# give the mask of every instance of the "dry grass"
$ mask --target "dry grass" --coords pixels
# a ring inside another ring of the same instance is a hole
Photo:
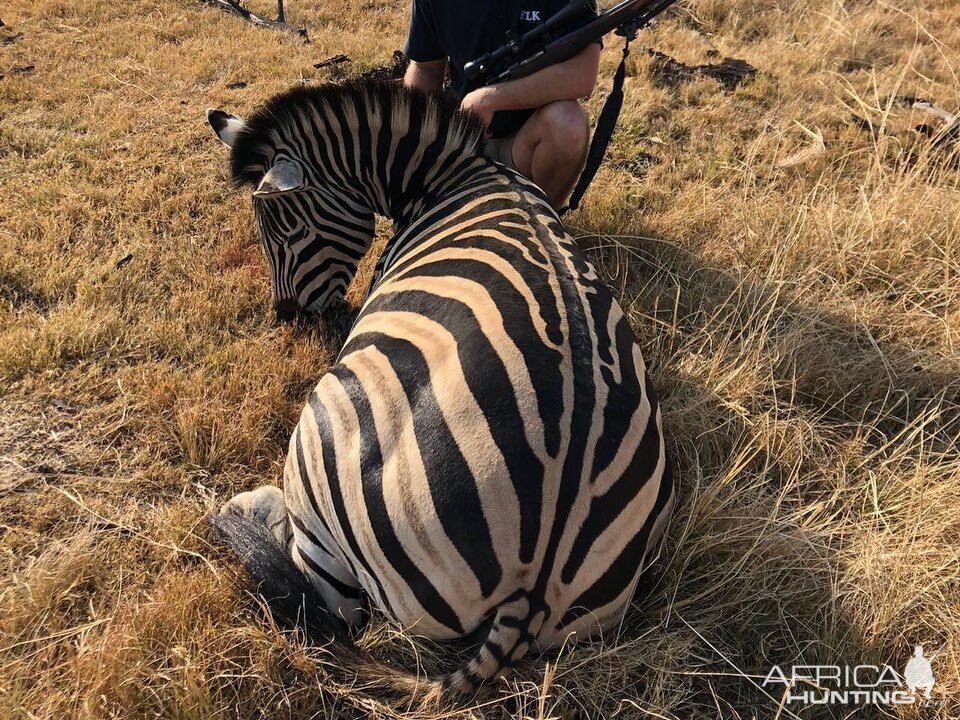
[[[568,219],[631,313],[663,397],[682,498],[657,584],[627,620],[618,638],[529,660],[504,688],[510,699],[465,711],[482,717],[771,718],[778,708],[744,676],[764,676],[771,664],[888,662],[901,669],[916,641],[936,650],[939,708],[890,708],[889,716],[954,718],[960,714],[960,455],[960,194],[957,173],[910,130],[922,117],[892,102],[896,95],[925,96],[951,111],[960,107],[960,6],[951,0],[698,0],[686,3],[641,40],[690,63],[706,61],[710,46],[759,67],[757,79],[730,93],[708,78],[672,86],[637,52],[620,133],[583,211]],[[305,718],[405,714],[354,686],[331,654],[292,643],[256,619],[224,556],[207,543],[202,517],[232,493],[278,479],[286,440],[305,394],[333,359],[335,337],[321,328],[294,332],[271,325],[267,279],[245,200],[226,188],[224,153],[202,122],[207,105],[244,111],[298,80],[324,80],[311,63],[345,51],[358,69],[385,61],[402,42],[407,2],[289,2],[288,19],[310,27],[313,44],[253,28],[190,0],[117,3],[104,0],[12,0],[3,7],[0,42],[0,574],[0,718]],[[451,653],[374,623],[361,642],[397,666],[450,667]],[[801,717],[846,717],[843,708],[816,708]],[[780,165],[823,139],[823,151]],[[853,112],[873,126],[873,134],[849,122]],[[603,63],[611,70],[618,51],[611,42]]]

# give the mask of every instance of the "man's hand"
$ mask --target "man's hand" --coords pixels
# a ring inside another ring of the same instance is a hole
[[[490,87],[482,87],[468,93],[461,102],[460,109],[464,112],[473,114],[479,118],[485,129],[488,127],[497,108],[494,107],[494,93]]]

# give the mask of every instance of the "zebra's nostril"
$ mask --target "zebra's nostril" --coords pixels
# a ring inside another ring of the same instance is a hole
[[[275,310],[278,321],[283,322],[290,322],[296,319],[301,312],[301,308],[296,300],[289,299],[285,299],[275,303]]]

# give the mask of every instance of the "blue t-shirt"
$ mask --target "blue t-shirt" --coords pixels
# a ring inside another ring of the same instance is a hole
[[[410,27],[404,53],[412,60],[419,63],[449,58],[452,89],[460,96],[464,94],[466,80],[463,70],[464,64],[506,43],[508,31],[514,31],[518,37],[532,29],[567,5],[570,0],[413,0]],[[532,110],[498,113],[493,131],[495,136],[509,135],[516,131],[531,114]],[[596,16],[586,13],[571,28],[587,23]]]

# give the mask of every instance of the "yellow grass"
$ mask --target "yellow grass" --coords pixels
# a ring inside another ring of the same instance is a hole
[[[960,174],[910,128],[938,120],[892,102],[895,95],[925,96],[953,113],[960,107],[960,6],[952,0],[688,0],[640,41],[691,64],[707,61],[710,47],[759,67],[757,79],[728,93],[710,78],[665,85],[639,47],[633,58],[620,131],[583,210],[567,219],[630,313],[662,397],[680,484],[680,503],[656,582],[615,636],[527,660],[500,691],[507,698],[457,712],[488,718],[774,718],[781,696],[767,697],[754,687],[773,663],[904,664],[916,642],[935,652],[938,707],[885,709],[889,717],[956,718],[960,712],[960,349]],[[337,336],[323,327],[295,330],[273,326],[265,265],[253,234],[247,200],[226,186],[224,150],[205,127],[203,110],[214,105],[242,113],[291,83],[329,78],[311,64],[334,54],[348,53],[354,71],[385,62],[403,42],[407,2],[289,0],[288,20],[308,26],[312,44],[252,27],[193,1],[11,0],[0,11],[0,271],[0,718],[292,718],[413,714],[357,686],[332,653],[304,647],[261,622],[225,554],[211,545],[202,518],[233,493],[278,480],[286,441],[305,395],[334,358]],[[459,656],[375,620],[359,642],[394,666],[431,671],[455,667]],[[847,717],[850,709],[790,707],[778,717]],[[609,41],[596,110],[620,51]],[[850,123],[852,113],[873,124],[874,134]],[[269,14],[271,0],[250,3]]]

